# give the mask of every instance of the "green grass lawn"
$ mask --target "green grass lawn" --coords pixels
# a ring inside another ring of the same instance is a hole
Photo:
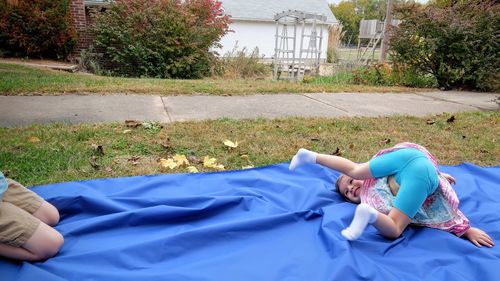
[[[451,116],[446,114],[421,118],[404,116],[372,118],[342,118],[338,119],[316,118],[302,118],[241,120],[223,119],[212,121],[175,123],[149,126],[128,127],[124,124],[92,125],[65,125],[35,126],[20,128],[0,128],[0,169],[9,176],[27,185],[34,185],[85,179],[164,173],[179,173],[188,172],[186,167],[172,169],[160,167],[160,160],[179,154],[190,156],[191,164],[201,171],[215,171],[199,162],[206,156],[213,157],[227,169],[240,169],[251,165],[256,167],[290,160],[299,147],[303,147],[324,153],[331,153],[339,149],[342,155],[358,162],[366,161],[377,151],[403,141],[415,142],[425,146],[436,155],[442,164],[454,165],[464,162],[470,162],[480,165],[499,165],[500,146],[498,137],[500,112],[455,113],[455,122],[446,122]],[[222,143],[227,139],[239,143],[236,148],[230,149]],[[434,123],[429,125],[427,119],[433,119]]]
[[[201,93],[215,95],[244,95],[260,93],[302,93],[335,92],[404,92],[426,91],[429,89],[422,89],[399,87],[370,86],[346,84],[345,82],[333,83],[334,78],[331,83],[325,83],[323,79],[309,83],[300,83],[284,81],[272,81],[271,79],[251,80],[209,79],[185,80],[173,79],[130,78],[108,77],[78,73],[71,73],[5,63],[0,63],[0,95],[49,95],[69,93],[89,94],[128,93],[151,95],[191,95]]]

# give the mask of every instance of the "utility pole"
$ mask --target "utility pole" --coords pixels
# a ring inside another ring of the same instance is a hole
[[[393,4],[393,0],[387,0],[387,4],[386,15],[383,31],[383,38],[381,48],[381,62],[385,62],[388,48],[389,38],[388,30],[390,25],[392,24]]]

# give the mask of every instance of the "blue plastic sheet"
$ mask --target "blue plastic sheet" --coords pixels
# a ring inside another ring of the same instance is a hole
[[[61,223],[56,227],[65,237],[65,244],[57,256],[44,262],[20,263],[0,259],[0,280],[120,280],[198,280],[250,280],[385,280],[500,280],[500,244],[493,248],[477,248],[468,241],[442,231],[426,228],[410,227],[396,240],[384,239],[371,225],[358,241],[347,242],[339,232],[350,223],[355,205],[343,201],[332,189],[337,173],[316,165],[301,167],[295,172],[289,172],[286,163],[249,170],[213,173],[163,175],[105,179],[54,184],[34,187],[35,191],[57,207],[62,215]],[[441,166],[442,170],[453,175],[457,180],[456,190],[461,202],[461,209],[474,226],[481,228],[491,235],[496,242],[500,243],[500,167],[480,167],[465,163],[458,166]]]

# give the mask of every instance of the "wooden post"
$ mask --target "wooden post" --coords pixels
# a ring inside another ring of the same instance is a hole
[[[278,66],[279,60],[278,58],[279,54],[278,45],[279,27],[279,19],[276,19],[276,23],[275,42],[275,52],[274,56],[273,75],[273,80],[278,80]]]
[[[393,0],[388,0],[387,3],[386,16],[383,31],[383,37],[381,49],[381,56],[380,58],[381,62],[385,62],[387,54],[389,40],[389,36],[388,31],[389,27],[392,23],[393,4]]]

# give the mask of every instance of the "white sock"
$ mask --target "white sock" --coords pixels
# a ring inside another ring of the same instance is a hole
[[[303,148],[301,148],[301,150],[300,148],[294,157],[293,157],[289,166],[289,170],[295,170],[297,167],[307,163],[316,163],[317,153]]]
[[[349,227],[341,231],[341,234],[348,240],[356,240],[363,232],[367,225],[372,223],[376,221],[378,216],[379,212],[365,203],[362,203],[357,206],[354,217]]]

